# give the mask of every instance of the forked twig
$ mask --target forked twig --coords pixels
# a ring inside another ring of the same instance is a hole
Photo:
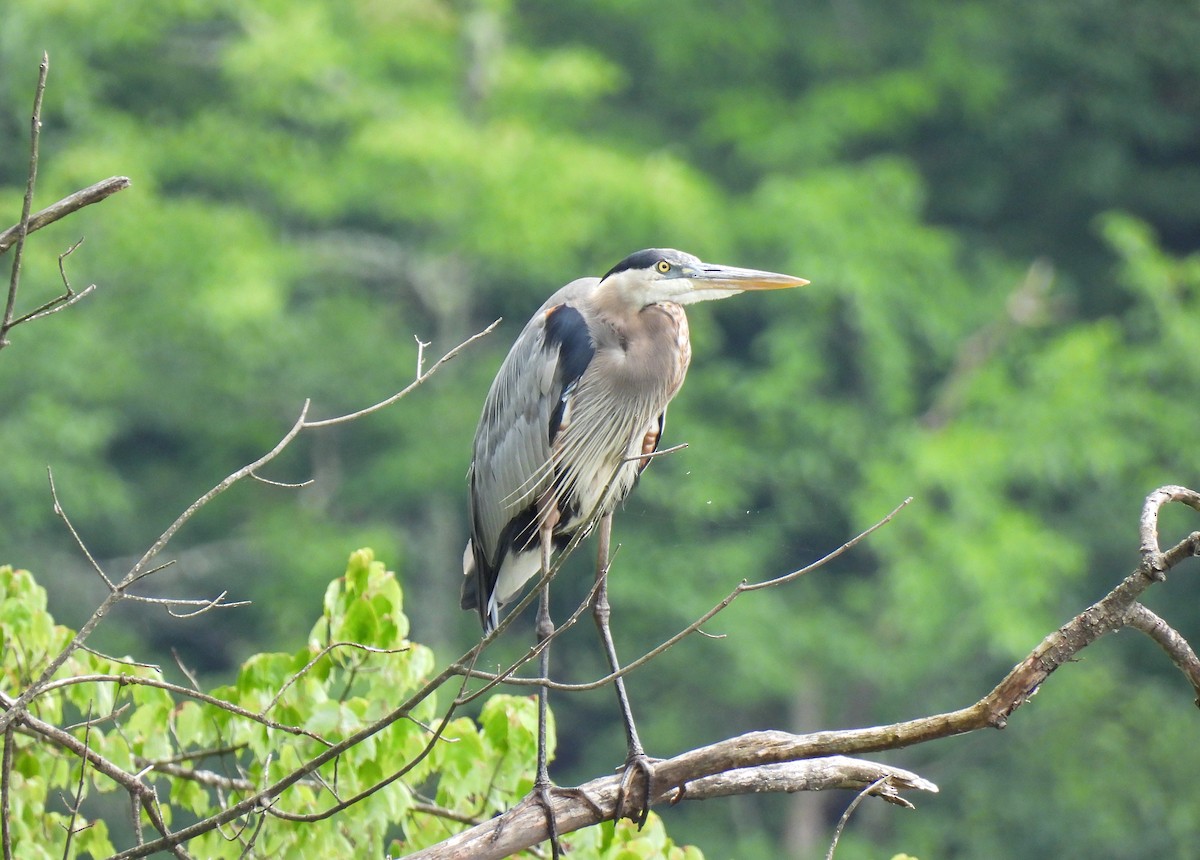
[[[423,383],[443,365],[451,360],[473,343],[491,333],[503,320],[497,319],[485,328],[465,340],[448,352],[426,371],[420,372],[407,387],[385,399],[372,405],[351,413],[329,418],[304,422],[303,429],[313,429],[347,423],[390,406],[410,393]]]

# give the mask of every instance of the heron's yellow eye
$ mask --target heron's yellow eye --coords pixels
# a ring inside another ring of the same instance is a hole
[[[660,260],[656,265],[657,270],[661,273],[665,274],[671,270],[671,265],[668,261],[664,260]]]

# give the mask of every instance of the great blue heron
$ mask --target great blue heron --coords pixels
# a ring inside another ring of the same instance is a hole
[[[692,355],[684,304],[729,297],[747,291],[803,286],[808,281],[787,275],[704,263],[694,256],[674,249],[647,249],[626,257],[602,278],[583,278],[569,283],[550,297],[523,329],[501,367],[486,398],[476,435],[469,479],[471,537],[464,555],[463,608],[478,610],[486,634],[497,625],[500,612],[534,576],[549,570],[552,551],[561,550],[579,528],[599,516],[599,553],[593,611],[612,672],[620,670],[610,631],[606,582],[612,511],[631,491],[661,439],[667,406],[682,385]],[[628,741],[628,758],[617,805],[617,819],[626,815],[643,824],[650,798],[626,809],[634,776],[639,772],[649,793],[649,764],[635,727],[621,676],[614,681]],[[555,852],[558,844],[547,795],[550,786],[545,751],[546,687],[539,689],[539,745],[535,795],[546,806]],[[555,630],[549,614],[548,589],[542,589],[535,629],[540,643]],[[548,645],[540,653],[540,677],[548,678]]]

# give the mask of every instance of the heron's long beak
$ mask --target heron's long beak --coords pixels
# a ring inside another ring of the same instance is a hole
[[[784,274],[752,269],[702,263],[696,269],[694,273],[689,272],[688,277],[695,288],[706,290],[734,290],[738,291],[783,289],[803,286],[809,284],[808,280]]]

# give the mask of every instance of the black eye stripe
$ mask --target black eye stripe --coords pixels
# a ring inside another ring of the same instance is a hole
[[[601,280],[629,269],[650,269],[657,266],[658,262],[665,261],[663,256],[667,253],[667,249],[657,248],[650,248],[633,253],[610,269]]]

